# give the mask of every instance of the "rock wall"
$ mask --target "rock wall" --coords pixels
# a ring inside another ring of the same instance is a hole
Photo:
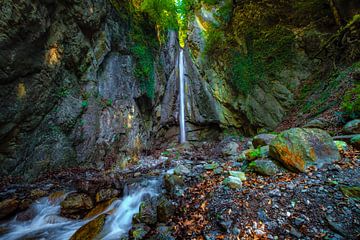
[[[133,74],[134,60],[129,51],[129,32],[125,11],[123,17],[114,11],[110,3],[104,0],[86,1],[16,1],[5,0],[0,9],[0,97],[1,101],[0,112],[0,163],[2,176],[10,174],[22,175],[28,178],[36,178],[41,172],[75,166],[92,166],[109,168],[115,164],[121,166],[133,159],[142,148],[146,147],[150,138],[152,126],[152,103],[143,103],[143,94]]]
[[[129,2],[119,0],[114,8],[110,1],[103,0],[81,1],[74,0],[52,1],[23,1],[5,0],[0,9],[0,170],[0,175],[21,175],[28,179],[34,179],[44,172],[71,167],[124,168],[130,161],[136,161],[141,150],[151,148],[156,138],[159,144],[164,141],[177,141],[178,87],[178,41],[176,32],[170,32],[167,41],[154,56],[155,82],[155,98],[149,99],[134,74],[136,61],[131,51],[132,46],[130,16],[128,9]],[[191,65],[186,65],[188,100],[187,113],[190,132],[194,130],[196,134],[192,134],[192,138],[197,140],[204,125],[217,122],[217,117],[212,98],[205,85]],[[185,57],[189,59],[188,52]]]

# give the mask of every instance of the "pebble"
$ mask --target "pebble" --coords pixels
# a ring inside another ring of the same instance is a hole
[[[273,189],[275,190],[271,190],[269,193],[270,198],[271,197],[276,197],[274,196],[281,197],[281,195],[282,195],[280,190],[278,189]]]

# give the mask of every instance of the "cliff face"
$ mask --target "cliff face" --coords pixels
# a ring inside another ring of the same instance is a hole
[[[2,3],[0,25],[1,32],[0,43],[0,84],[1,112],[0,117],[1,141],[0,156],[1,174],[24,174],[30,177],[35,177],[41,172],[74,166],[109,166],[114,162],[122,163],[126,161],[149,142],[152,125],[152,112],[153,102],[145,106],[141,101],[143,94],[133,74],[134,60],[129,51],[129,39],[126,15],[120,18],[108,1],[6,1]]]
[[[141,150],[149,149],[156,143],[176,141],[178,137],[178,63],[179,45],[176,33],[170,31],[165,42],[149,47],[137,48],[138,41],[157,39],[155,28],[148,22],[145,16],[132,16],[130,2],[121,0],[116,1],[96,0],[89,1],[67,0],[58,1],[48,0],[36,1],[16,0],[4,0],[0,10],[0,175],[21,175],[27,178],[34,178],[44,172],[75,166],[106,168],[125,167],[128,162],[136,160]],[[333,34],[336,24],[328,4],[325,10],[307,21],[291,19],[282,3],[264,6],[263,1],[244,1],[240,3],[226,0],[211,6],[198,1],[189,25],[188,40],[185,50],[186,116],[189,140],[198,140],[216,136],[224,128],[235,128],[249,135],[262,128],[273,129],[281,122],[294,99],[294,92],[319,64],[319,60],[309,58],[320,49],[320,43]],[[291,60],[277,61],[266,55],[258,55],[261,60],[257,65],[249,65],[248,59],[234,57],[234,53],[241,57],[251,55],[253,47],[271,47],[271,41],[275,42],[285,33],[291,40],[290,44],[271,49],[275,55],[282,49],[291,48]],[[247,78],[250,73],[257,76],[258,82],[249,82],[250,88],[240,88],[233,79]],[[255,29],[260,26],[267,26],[260,35],[252,36],[245,28],[253,25]],[[341,14],[352,16],[354,7],[343,7]],[[279,64],[270,71],[261,68],[274,61]],[[254,19],[245,12],[260,9],[258,17]],[[233,71],[237,61],[242,68],[245,60],[245,71]],[[217,26],[214,32],[220,37],[211,39],[212,26]],[[150,83],[142,80],[144,71],[149,75]],[[270,36],[270,42],[255,45]],[[139,64],[146,64],[139,71]],[[250,68],[248,75],[242,75]],[[143,52],[150,52],[150,57]]]
[[[219,114],[220,125],[225,128],[234,128],[241,129],[244,134],[253,134],[262,129],[273,130],[285,118],[288,111],[295,104],[295,94],[304,87],[304,80],[315,79],[326,82],[335,65],[340,66],[347,66],[358,59],[358,40],[359,32],[353,28],[336,36],[340,24],[351,21],[354,15],[359,12],[359,4],[354,1],[284,1],[276,2],[264,0],[250,1],[225,1],[201,2],[194,10],[194,15],[189,28],[188,47],[191,53],[192,61],[200,73],[200,78],[210,86],[211,95],[215,97]],[[313,75],[320,72],[324,73],[321,77]],[[333,42],[327,42],[333,37]]]
[[[7,0],[2,4],[0,18],[0,110],[0,166],[2,175],[22,175],[28,178],[34,178],[43,172],[75,166],[107,168],[114,167],[125,167],[128,162],[137,160],[139,152],[150,147],[155,140],[162,141],[177,140],[178,90],[178,40],[175,32],[170,32],[166,43],[152,51],[153,79],[153,96],[149,97],[144,87],[136,75],[136,65],[138,60],[132,51],[134,27],[129,10],[129,3],[125,1],[108,1],[104,0],[92,1],[17,1]],[[193,83],[189,85],[189,92],[193,96],[188,113],[193,112],[188,120],[196,126],[216,121],[210,101],[211,97],[197,77],[192,79]],[[143,26],[150,29],[150,34],[156,37],[155,26]]]

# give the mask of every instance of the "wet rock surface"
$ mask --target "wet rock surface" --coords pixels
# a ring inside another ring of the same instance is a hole
[[[71,178],[87,179],[86,182],[99,183],[94,192],[92,187],[87,187],[88,197],[93,200],[93,208],[86,210],[88,214],[85,218],[90,218],[102,212],[114,199],[96,202],[96,193],[114,192],[115,185],[122,188],[121,180],[133,185],[142,179],[156,176],[163,180],[163,189],[156,198],[145,195],[139,208],[139,213],[134,216],[132,228],[124,239],[214,239],[224,237],[229,239],[244,238],[257,238],[280,239],[291,238],[311,239],[324,237],[340,239],[356,239],[359,233],[358,184],[360,179],[359,166],[359,153],[350,146],[348,150],[341,152],[341,158],[334,162],[325,164],[320,168],[312,166],[302,173],[293,173],[286,171],[273,159],[266,158],[230,160],[223,155],[222,148],[216,148],[217,143],[197,143],[182,147],[173,146],[161,151],[157,158],[143,158],[142,168],[136,165],[122,172],[105,174],[89,170],[82,173],[77,172]],[[237,142],[239,149],[248,149],[248,138]],[[17,216],[25,221],[32,218],[31,210]],[[55,186],[48,192],[53,192],[54,198],[61,198],[62,194],[57,194]],[[81,192],[73,193],[73,196],[81,196],[86,192],[83,186]],[[58,180],[69,175],[69,171],[66,175],[57,175]],[[110,183],[109,188],[104,188],[105,183]],[[29,197],[31,192],[38,193],[42,191],[29,191]],[[108,218],[115,212],[109,211]],[[72,204],[77,206],[90,204]],[[255,163],[260,168],[253,168]],[[227,180],[234,180],[231,185]],[[34,185],[34,189],[40,188]]]

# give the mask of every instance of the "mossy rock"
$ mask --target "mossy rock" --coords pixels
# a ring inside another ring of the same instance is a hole
[[[279,134],[270,144],[270,151],[269,153],[272,158],[277,160],[290,170],[297,172],[304,172],[311,165],[316,165],[319,167],[326,163],[330,163],[340,159],[340,155],[336,145],[329,134],[323,130],[317,129],[293,128]]]
[[[283,169],[271,160],[269,159],[266,159],[262,160],[258,160],[254,161],[249,164],[249,169],[250,169],[261,175],[267,176],[271,176],[275,175],[284,171]]]
[[[86,215],[84,218],[87,219],[91,218],[105,211],[117,198],[113,198],[113,199],[108,200],[100,203],[97,205],[88,213]]]
[[[235,177],[239,178],[241,181],[246,181],[246,177],[244,172],[238,171],[229,171],[229,175]]]
[[[219,164],[217,163],[213,163],[209,164],[205,164],[204,167],[205,170],[213,170],[219,167]]]
[[[231,188],[232,189],[238,189],[242,187],[242,182],[240,178],[232,176],[228,176],[230,177],[225,178],[223,182],[223,184]]]
[[[357,135],[351,138],[350,143],[351,145],[357,149],[360,149],[360,134],[358,135]]]
[[[151,230],[150,227],[149,227],[144,224],[135,224],[129,232],[130,238],[131,239],[136,240],[140,240],[145,239],[146,236],[150,231]]]
[[[106,216],[104,213],[93,220],[89,222],[76,231],[74,235],[69,239],[71,240],[91,240],[96,238],[102,230],[105,223]]]
[[[339,151],[346,151],[348,150],[348,146],[346,142],[342,141],[334,141],[334,142],[336,145]]]
[[[360,200],[360,186],[341,186],[340,188],[343,194],[348,197],[353,198],[357,200]]]

